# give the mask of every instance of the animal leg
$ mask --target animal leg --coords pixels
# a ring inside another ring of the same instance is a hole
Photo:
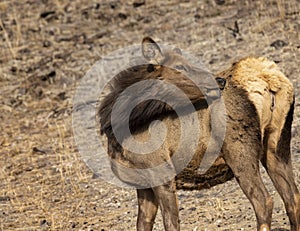
[[[268,173],[275,187],[279,193],[284,202],[287,214],[289,218],[291,226],[291,231],[300,231],[300,196],[299,192],[295,183],[294,176],[292,170],[291,158],[289,145],[279,144],[287,147],[283,148],[278,148],[277,151],[273,148],[269,147],[266,153],[262,162]],[[269,137],[269,141],[272,142],[272,133]]]
[[[174,181],[172,181],[164,185],[158,186],[154,188],[153,189],[155,195],[158,200],[162,215],[165,229],[167,231],[178,231],[180,230],[179,223],[179,217],[178,202],[176,194],[176,190]]]
[[[283,160],[279,160],[273,153],[268,151],[266,164],[264,164],[269,175],[275,187],[279,193],[284,202],[287,214],[289,218],[291,226],[291,231],[300,231],[300,195],[295,183],[292,171],[292,166],[290,162],[286,164]]]
[[[158,202],[156,198],[152,189],[137,189],[138,205],[138,212],[137,227],[137,231],[151,231],[153,228],[154,221],[157,213],[158,207]]]
[[[294,101],[288,109],[286,103],[290,100],[285,98],[287,95],[279,92],[276,96],[277,108],[276,106],[273,112],[273,118],[266,132],[264,139],[264,154],[262,159],[262,163],[265,167],[274,185],[284,202],[287,214],[290,221],[292,231],[300,231],[300,195],[295,182],[292,170],[291,155],[290,147],[291,139],[291,128],[293,119],[294,105]]]
[[[256,215],[257,223],[257,231],[270,231],[273,203],[272,199],[265,187],[261,178],[259,170],[259,162],[258,158],[254,155],[248,155],[240,150],[235,153],[231,153],[224,156],[226,162],[232,170],[233,173],[242,190],[247,197],[251,203],[254,209]],[[230,156],[234,156],[234,158],[230,158]],[[230,145],[234,147],[234,144]],[[251,151],[248,152],[251,154]]]

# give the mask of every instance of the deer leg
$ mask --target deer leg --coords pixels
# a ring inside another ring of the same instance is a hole
[[[269,147],[266,153],[262,162],[268,173],[274,185],[284,202],[287,214],[289,218],[291,226],[291,231],[300,231],[300,196],[299,192],[295,183],[294,176],[292,171],[292,167],[290,153],[290,147],[285,148],[285,154],[279,153],[275,154],[275,150]],[[279,149],[279,151],[283,149]]]
[[[153,189],[155,195],[158,200],[162,215],[165,229],[167,231],[178,231],[180,230],[179,223],[179,217],[178,202],[176,194],[176,190],[174,181],[172,181],[168,183],[167,184],[155,187]]]
[[[285,115],[287,107],[284,105],[275,107],[273,114],[274,114],[273,118],[277,118],[271,121],[269,128],[266,132],[264,139],[264,154],[262,159],[262,163],[266,169],[274,185],[284,202],[287,214],[290,221],[292,231],[300,231],[300,195],[295,182],[292,170],[291,155],[290,147],[291,139],[291,130],[293,118],[294,102],[290,107],[287,115]],[[287,102],[287,100],[284,100],[284,96],[278,95],[276,98],[278,103]],[[285,118],[285,120],[279,120],[278,118]]]
[[[256,154],[255,156],[250,150],[248,154],[244,153],[243,149],[247,150],[247,147],[244,148],[234,149],[237,152],[224,155],[224,159],[231,169],[234,175],[242,190],[247,197],[251,203],[254,209],[256,215],[257,223],[257,231],[270,231],[273,205],[273,202],[271,197],[267,191],[261,178],[259,170],[259,161]],[[234,144],[230,145],[234,147]]]
[[[153,228],[155,218],[157,213],[158,207],[158,202],[155,197],[154,193],[152,189],[137,189],[138,205],[138,209],[137,230],[140,231],[151,231]]]

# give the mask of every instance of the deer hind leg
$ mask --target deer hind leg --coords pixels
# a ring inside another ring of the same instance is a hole
[[[265,187],[261,178],[259,170],[259,160],[258,155],[254,153],[255,149],[253,146],[249,145],[241,147],[240,144],[236,146],[233,142],[230,146],[230,149],[226,148],[229,152],[227,152],[224,156],[225,161],[229,166],[234,174],[234,175],[242,190],[247,197],[251,203],[254,209],[256,215],[257,223],[257,231],[270,231],[273,203],[272,199]],[[253,150],[250,149],[253,148]]]
[[[164,185],[158,186],[153,188],[154,193],[158,201],[161,211],[163,219],[164,225],[166,231],[178,231],[180,230],[179,223],[179,217],[178,202],[176,194],[176,190],[174,181],[172,181]]]
[[[276,189],[280,195],[284,202],[287,214],[289,218],[291,226],[291,231],[300,231],[300,196],[293,177],[292,166],[290,161],[286,162],[287,161],[281,159],[272,151],[267,151],[266,156],[266,162],[263,163]]]
[[[262,162],[268,173],[275,187],[279,193],[284,202],[287,214],[289,218],[291,226],[291,231],[300,231],[300,196],[299,192],[295,183],[294,176],[292,170],[290,147],[291,133],[291,129],[293,110],[293,104],[287,116],[285,124],[275,126],[281,128],[281,133],[273,127],[272,131],[269,131],[264,139],[265,152],[263,157]]]
[[[140,231],[151,231],[153,228],[155,218],[157,213],[158,207],[158,202],[156,198],[155,197],[153,190],[149,188],[150,189],[137,189],[138,205],[138,209],[137,230]]]

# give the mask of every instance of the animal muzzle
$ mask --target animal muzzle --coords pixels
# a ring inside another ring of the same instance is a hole
[[[219,98],[220,98],[221,94],[220,89],[218,88],[209,88],[207,89],[206,90],[206,94],[205,94],[207,99],[213,100]]]
[[[212,101],[221,97],[221,89],[222,91],[225,87],[226,83],[226,79],[219,77],[215,78],[215,79],[217,83],[216,87],[212,88],[207,88],[206,91],[206,96],[208,101]]]

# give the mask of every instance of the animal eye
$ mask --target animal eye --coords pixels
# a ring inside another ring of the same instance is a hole
[[[185,70],[186,71],[187,70],[185,66],[183,65],[177,65],[176,64],[175,69],[180,70]]]

